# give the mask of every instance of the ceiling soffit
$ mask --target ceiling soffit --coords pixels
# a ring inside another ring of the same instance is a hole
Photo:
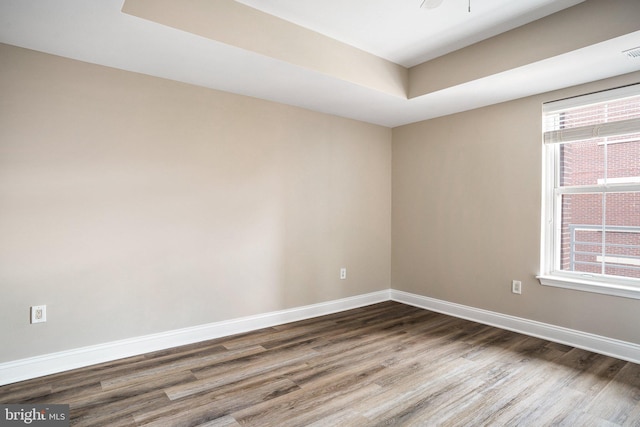
[[[82,0],[58,0],[54,3],[35,0],[2,0],[0,4],[0,43],[11,45],[95,64],[289,105],[393,128],[407,124],[616,76],[629,75],[620,81],[638,81],[640,62],[622,55],[621,51],[640,47],[640,0],[588,0],[562,11],[408,69],[313,31],[231,0],[108,0],[93,2]]]
[[[569,53],[632,33],[640,31],[640,0],[617,0],[614,8],[609,1],[587,1],[549,16],[416,66],[410,69],[408,98],[413,98],[532,64]]]
[[[125,0],[122,11],[128,14],[271,58],[334,78],[403,99],[416,98],[490,77],[568,53],[639,30],[640,3],[636,0],[620,0],[617,8],[604,1],[587,1],[554,14],[408,69],[321,34],[232,0],[218,0],[212,3],[195,0]],[[598,22],[598,25],[584,25],[589,22]]]
[[[406,98],[408,90],[408,70],[401,66],[346,44],[232,0],[219,0],[206,2],[195,0],[126,0],[122,9],[125,13],[269,57],[397,97]]]

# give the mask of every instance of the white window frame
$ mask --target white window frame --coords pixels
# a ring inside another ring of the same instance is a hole
[[[543,143],[542,188],[541,264],[540,273],[537,277],[542,285],[551,286],[629,298],[640,299],[640,279],[565,271],[559,270],[560,260],[561,216],[561,198],[563,194],[592,193],[595,187],[601,192],[613,192],[622,190],[631,191],[640,191],[640,184],[635,182],[620,183],[612,182],[582,188],[578,187],[563,189],[559,188],[560,175],[559,158],[560,144]],[[558,110],[612,100],[640,94],[640,84],[625,87],[554,102],[550,110]]]

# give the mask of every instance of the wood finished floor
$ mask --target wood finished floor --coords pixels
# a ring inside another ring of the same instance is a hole
[[[0,387],[0,403],[70,403],[71,425],[140,426],[427,426],[640,426],[640,365],[392,302],[386,302],[354,310],[135,357]]]

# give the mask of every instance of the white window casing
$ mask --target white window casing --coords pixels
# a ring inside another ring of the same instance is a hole
[[[640,279],[635,272],[628,277],[621,275],[605,274],[605,263],[612,263],[630,269],[637,268],[640,257],[630,257],[613,253],[606,253],[605,233],[609,232],[605,213],[602,216],[602,252],[594,260],[602,264],[602,274],[598,274],[564,269],[561,255],[563,226],[562,221],[563,195],[590,194],[602,195],[603,212],[606,212],[607,196],[622,193],[640,193],[640,181],[637,176],[607,178],[605,165],[605,176],[587,185],[561,185],[560,145],[593,140],[599,144],[614,144],[640,140],[640,83],[611,90],[550,102],[543,105],[543,173],[541,257],[539,280],[540,284],[617,296],[640,299]],[[640,208],[629,205],[629,214],[633,219],[636,214],[640,220]],[[632,233],[640,233],[634,226]],[[594,232],[600,231],[595,227]]]

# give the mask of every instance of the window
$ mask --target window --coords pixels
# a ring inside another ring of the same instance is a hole
[[[640,299],[640,84],[548,103],[543,106],[544,173],[542,257],[541,273],[538,278],[542,284]]]

